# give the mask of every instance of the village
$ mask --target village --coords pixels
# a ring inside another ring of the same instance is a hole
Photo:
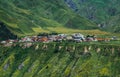
[[[0,44],[7,44],[18,43],[31,42],[31,43],[38,42],[44,43],[57,42],[65,42],[63,41],[74,42],[78,43],[85,42],[89,42],[94,41],[99,42],[104,41],[105,42],[113,40],[117,40],[117,38],[118,37],[114,36],[111,38],[102,38],[98,37],[95,35],[88,35],[86,36],[80,33],[75,33],[73,34],[40,34],[36,36],[26,36],[19,39],[10,39],[1,41]]]

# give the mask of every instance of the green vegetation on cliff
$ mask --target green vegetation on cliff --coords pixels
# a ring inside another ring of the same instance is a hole
[[[120,19],[120,7],[119,9],[120,5],[120,0],[65,0],[71,7],[72,8],[79,14],[82,16],[87,18],[91,20],[100,25],[101,25],[102,28],[108,31],[113,32],[119,33],[120,31],[120,21],[119,23]]]

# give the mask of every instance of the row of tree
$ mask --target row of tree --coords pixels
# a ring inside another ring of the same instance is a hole
[[[0,22],[0,40],[5,40],[12,39],[16,39],[17,37],[17,35],[15,35],[12,33],[11,32],[6,26],[3,22]]]

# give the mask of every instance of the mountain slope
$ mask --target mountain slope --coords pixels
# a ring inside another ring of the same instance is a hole
[[[18,44],[11,47],[6,47],[0,46],[0,58],[1,56],[0,63],[0,77],[90,77],[119,77],[120,75],[120,58],[119,45],[98,45],[100,44],[94,45],[90,45],[71,43],[62,43],[56,44],[58,43],[46,44],[35,44],[30,47],[25,48],[26,43],[21,43],[23,44]],[[89,48],[89,52],[88,50]]]
[[[84,18],[76,14],[68,8],[65,4],[63,0],[62,1],[56,0],[52,1],[54,0],[30,0],[32,1],[26,0],[3,0],[5,1],[0,1],[0,21],[5,23],[12,32],[19,35],[22,34],[28,34],[35,33],[39,32],[50,31],[47,27],[64,27],[78,29],[97,29],[96,24],[95,24]]]
[[[119,17],[120,13],[120,7],[119,9],[120,5],[120,0],[65,0],[65,1],[70,7],[71,8],[76,12],[82,16],[87,18],[91,20],[97,24],[103,29],[113,32],[119,32],[120,30],[120,22],[117,21],[120,21]],[[119,27],[119,31],[118,29]]]

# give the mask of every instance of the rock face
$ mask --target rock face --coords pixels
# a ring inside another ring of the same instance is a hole
[[[24,67],[24,64],[22,62],[18,67],[19,71],[20,70]]]
[[[4,66],[4,70],[7,70],[9,66],[9,63],[6,63]]]
[[[69,7],[73,9],[75,11],[77,11],[77,7],[75,3],[71,0],[65,0],[65,1]]]

